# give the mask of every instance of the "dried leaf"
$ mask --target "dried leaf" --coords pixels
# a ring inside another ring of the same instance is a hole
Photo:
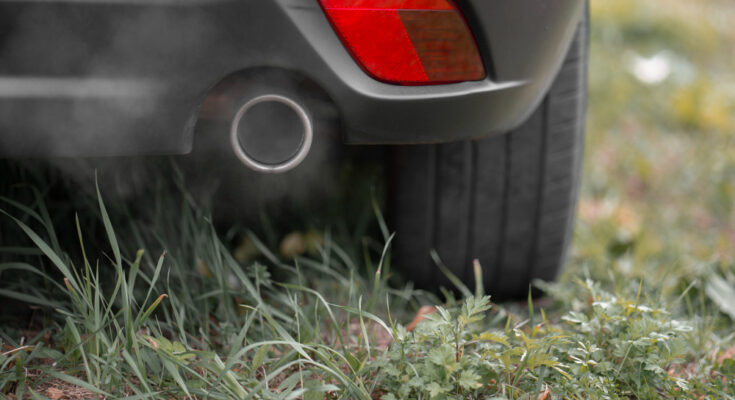
[[[414,318],[411,322],[406,328],[407,331],[413,331],[418,324],[422,321],[426,319],[426,315],[433,313],[438,309],[434,306],[422,306],[419,310]]]
[[[545,390],[538,394],[537,400],[545,400],[550,399],[550,390],[548,385],[545,385]]]
[[[64,396],[64,392],[60,389],[53,387],[51,387],[47,389],[47,396],[52,400],[58,400],[63,398]]]
[[[195,266],[196,271],[202,276],[206,278],[211,278],[212,276],[211,272],[208,265],[206,261],[198,258],[196,261]]]
[[[279,249],[281,255],[287,258],[292,258],[299,255],[303,254],[306,250],[306,244],[304,236],[301,232],[292,232],[285,236],[282,240],[280,244]]]

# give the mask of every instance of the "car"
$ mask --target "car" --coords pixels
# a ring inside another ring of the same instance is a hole
[[[379,146],[387,152],[389,222],[397,234],[393,250],[395,261],[418,286],[433,289],[452,284],[436,264],[437,260],[468,285],[475,285],[474,259],[482,266],[484,288],[498,298],[525,296],[533,279],[553,280],[564,262],[571,237],[579,185],[585,126],[587,53],[587,0],[509,0],[4,0],[0,6],[0,158],[104,157],[188,153],[215,143],[221,148],[214,159],[236,159],[259,176],[299,174],[330,134],[321,120],[332,120],[344,148]],[[225,134],[199,135],[194,129],[207,120],[227,121]]]

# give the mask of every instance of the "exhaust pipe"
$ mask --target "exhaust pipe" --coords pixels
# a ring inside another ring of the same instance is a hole
[[[291,98],[282,95],[272,94],[267,94],[250,99],[237,110],[231,124],[230,135],[231,146],[239,160],[252,170],[265,173],[279,173],[287,171],[296,167],[305,159],[309,152],[313,139],[313,126],[310,117],[305,108]]]

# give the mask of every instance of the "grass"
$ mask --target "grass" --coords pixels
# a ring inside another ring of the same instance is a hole
[[[729,379],[733,359],[721,355],[732,338],[719,337],[721,315],[702,322],[698,311],[671,315],[690,306],[713,307],[706,297],[694,295],[692,288],[671,303],[664,295],[649,291],[610,286],[588,279],[543,286],[559,303],[540,309],[531,301],[526,310],[491,304],[480,288],[459,287],[464,299],[437,299],[428,293],[389,286],[390,265],[386,256],[391,236],[384,237],[385,248],[374,248],[366,242],[362,264],[326,233],[314,256],[298,256],[289,261],[274,254],[251,234],[245,234],[255,250],[243,261],[237,261],[204,215],[183,197],[163,196],[152,221],[112,217],[98,192],[98,225],[91,239],[76,222],[79,258],[58,248],[59,237],[42,202],[34,208],[24,208],[19,219],[6,215],[27,238],[27,260],[0,264],[3,277],[12,274],[0,294],[21,303],[40,307],[28,330],[3,329],[0,388],[10,398],[50,398],[57,390],[81,397],[136,398],[387,398],[536,398],[544,394],[574,398],[674,398],[683,393],[720,397],[734,394]],[[437,306],[413,327],[405,327],[418,303]],[[140,250],[145,247],[168,249],[165,253]],[[101,256],[91,259],[87,256],[95,246]],[[703,364],[695,361],[712,356],[716,359]]]
[[[0,290],[0,398],[84,398],[313,399],[580,399],[735,398],[735,339],[733,332],[735,293],[735,184],[735,90],[735,76],[730,63],[735,32],[727,22],[735,7],[724,1],[691,1],[673,4],[664,0],[593,0],[589,122],[584,184],[574,246],[566,271],[558,283],[536,283],[549,296],[537,301],[493,304],[481,288],[461,287],[440,297],[398,284],[390,264],[390,232],[380,228],[382,216],[375,212],[375,236],[360,222],[342,220],[293,232],[264,229],[264,236],[237,226],[220,236],[207,214],[182,189],[167,191],[163,180],[131,202],[118,202],[99,192],[76,192],[58,175],[12,164],[5,166],[0,190]],[[663,50],[670,73],[654,83],[634,67]],[[361,209],[375,208],[366,200]]]

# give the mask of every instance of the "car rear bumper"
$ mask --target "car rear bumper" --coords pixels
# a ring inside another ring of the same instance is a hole
[[[0,156],[94,156],[177,153],[190,152],[198,109],[210,89],[221,79],[236,72],[262,68],[290,71],[305,77],[321,87],[338,110],[346,144],[394,144],[440,142],[480,137],[508,130],[523,121],[544,95],[560,66],[584,8],[584,0],[571,0],[551,3],[545,0],[516,0],[496,3],[485,0],[458,1],[479,44],[489,76],[481,81],[432,86],[396,86],[375,81],[359,68],[341,43],[315,0],[238,0],[72,1],[50,2],[11,1],[0,4],[0,20],[9,27],[0,44]]]
[[[356,144],[394,144],[440,142],[481,137],[507,130],[521,123],[537,105],[556,74],[570,44],[584,8],[584,0],[568,1],[552,5],[544,0],[516,0],[509,2],[492,2],[485,0],[458,1],[479,44],[488,73],[486,80],[435,86],[398,86],[381,83],[370,78],[354,63],[333,32],[328,28],[319,10],[300,8],[286,8],[291,18],[324,63],[324,67],[310,72],[335,100],[345,125],[345,142]]]

